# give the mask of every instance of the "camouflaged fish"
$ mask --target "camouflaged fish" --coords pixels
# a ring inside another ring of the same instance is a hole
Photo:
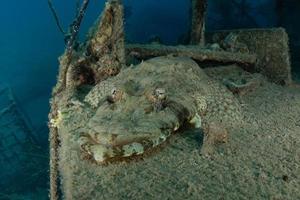
[[[207,76],[197,63],[188,58],[178,57],[157,57],[144,62],[136,66],[132,66],[122,70],[118,75],[101,82],[94,86],[85,97],[82,103],[89,106],[93,113],[87,121],[86,125],[80,129],[80,137],[78,141],[83,153],[88,155],[98,163],[102,163],[111,159],[141,155],[146,151],[155,147],[165,142],[172,134],[186,123],[191,123],[197,128],[201,128],[203,123],[217,121],[229,126],[240,122],[242,118],[240,104],[230,91],[223,85]]]

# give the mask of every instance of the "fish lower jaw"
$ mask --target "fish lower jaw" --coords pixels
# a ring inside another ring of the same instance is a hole
[[[146,150],[157,147],[158,146],[167,140],[168,136],[163,134],[158,137],[153,138],[148,140],[151,144],[150,146],[145,146],[141,143],[137,142],[133,142],[122,146],[107,146],[99,144],[95,144],[91,146],[90,147],[88,152],[92,157],[98,164],[101,164],[108,160],[115,158],[126,158],[132,156],[140,155],[144,153],[145,153]]]
[[[144,153],[144,147],[142,144],[135,142],[133,143],[127,144],[121,147],[113,147],[101,145],[95,145],[90,148],[90,153],[95,161],[100,164],[108,160],[117,157],[121,157],[119,158],[125,157],[129,157],[135,155],[140,155]]]

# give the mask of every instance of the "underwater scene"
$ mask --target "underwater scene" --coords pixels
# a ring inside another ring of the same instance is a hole
[[[191,200],[230,200],[237,199],[296,200],[300,198],[300,1],[296,0],[62,0],[31,0],[26,1],[11,0],[2,3],[0,43],[0,200],[91,200]]]

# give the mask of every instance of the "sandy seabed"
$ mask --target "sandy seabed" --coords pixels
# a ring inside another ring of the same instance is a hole
[[[245,115],[245,119],[241,127],[229,130],[229,142],[218,146],[211,157],[206,157],[200,154],[202,143],[202,134],[197,130],[191,130],[174,134],[165,145],[141,158],[111,164],[104,166],[93,164],[81,159],[76,153],[64,158],[60,164],[62,175],[63,190],[66,199],[111,199],[142,199],[146,200],[157,199],[267,199],[277,200],[300,199],[300,87],[296,85],[287,87],[279,86],[265,81],[258,89],[239,98]],[[72,150],[72,144],[62,143]],[[61,139],[66,142],[69,138],[66,136]]]

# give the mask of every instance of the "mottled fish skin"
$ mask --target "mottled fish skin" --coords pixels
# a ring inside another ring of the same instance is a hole
[[[95,86],[95,88],[85,97],[85,101],[94,107],[98,107],[101,102],[101,101],[105,101],[108,96],[111,95],[115,88],[115,85],[113,84],[109,81],[103,81],[101,82]]]
[[[218,82],[209,78],[201,68],[192,60],[188,58],[174,57],[158,57],[144,62],[136,66],[125,69],[118,75],[100,83],[93,88],[86,97],[84,101],[92,106],[95,112],[81,132],[80,135],[79,143],[83,152],[88,154],[92,159],[98,163],[102,163],[111,159],[128,157],[142,154],[146,151],[155,147],[165,142],[170,135],[177,130],[185,123],[190,122],[197,128],[201,128],[203,123],[214,121],[218,121],[229,126],[235,123],[239,123],[242,118],[240,106],[238,101],[231,92]]]

